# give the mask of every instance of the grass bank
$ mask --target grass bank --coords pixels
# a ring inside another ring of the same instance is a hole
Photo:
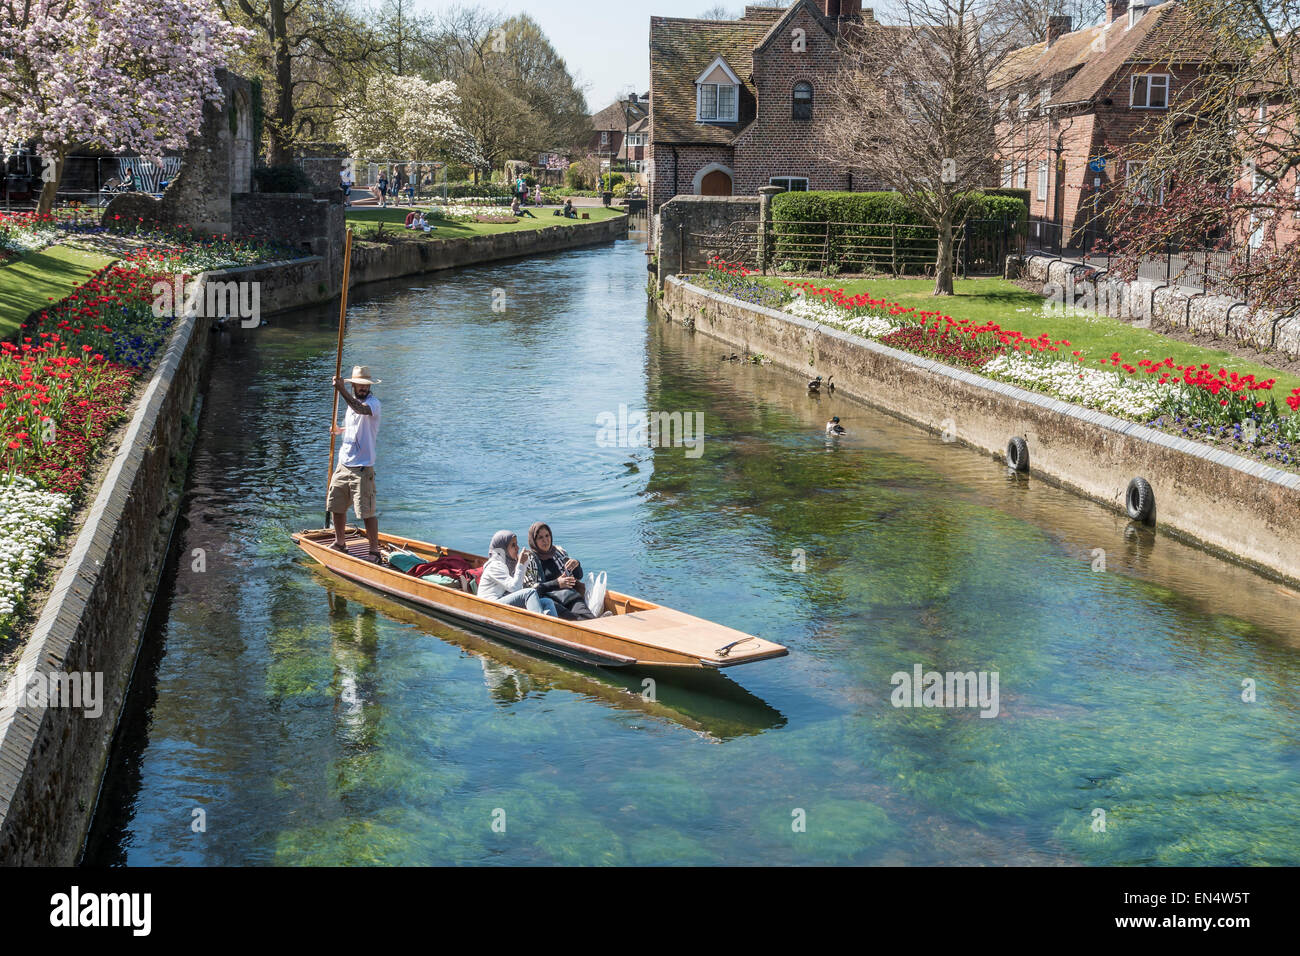
[[[399,206],[380,209],[350,209],[346,214],[346,221],[359,239],[373,238],[382,222],[385,235],[394,231],[400,235],[422,235],[430,241],[493,234],[503,232],[530,230],[548,226],[580,224],[584,222],[601,221],[624,215],[624,211],[600,207],[579,207],[579,214],[588,213],[589,219],[572,219],[553,215],[553,209],[545,207],[536,211],[535,218],[524,216],[512,223],[461,222],[431,219],[436,228],[428,234],[413,234],[403,228],[407,214],[418,207]],[[508,207],[502,207],[502,214],[508,213]]]
[[[28,253],[0,268],[0,338],[10,337],[31,313],[64,299],[96,272],[113,262],[112,257],[66,245],[56,245],[37,252]]]
[[[843,281],[813,278],[789,280],[797,282],[810,281],[816,286],[843,289],[847,296],[863,293],[873,297],[928,312],[937,311],[955,318],[994,323],[1032,337],[1046,333],[1053,339],[1065,339],[1091,359],[1092,364],[1118,351],[1127,361],[1172,357],[1177,365],[1209,365],[1214,369],[1223,368],[1264,379],[1277,379],[1276,393],[1285,394],[1300,386],[1300,376],[1243,359],[1230,352],[1179,341],[1152,330],[1136,327],[1101,314],[1077,310],[1045,309],[1044,297],[1000,278],[956,280],[952,297],[934,297],[932,279],[864,279]],[[772,287],[785,288],[785,278],[751,276]]]

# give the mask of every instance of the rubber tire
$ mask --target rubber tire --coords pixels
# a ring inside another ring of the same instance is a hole
[[[1155,507],[1155,498],[1153,490],[1150,485],[1144,478],[1136,477],[1130,481],[1127,489],[1125,499],[1127,513],[1130,518],[1145,523],[1149,523],[1154,513]]]
[[[1006,460],[1009,467],[1018,472],[1029,472],[1029,452],[1026,440],[1019,436],[1013,436],[1008,443],[1006,455]]]

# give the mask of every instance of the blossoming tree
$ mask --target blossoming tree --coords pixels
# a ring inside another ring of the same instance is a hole
[[[363,96],[352,101],[338,122],[337,130],[355,157],[425,161],[454,158],[462,161],[472,158],[473,146],[470,139],[454,118],[453,112],[459,103],[455,85],[450,81],[431,83],[417,76],[376,76],[369,79]]]
[[[165,150],[186,148],[188,137],[199,129],[205,102],[220,103],[222,95],[216,75],[244,32],[226,23],[209,0],[153,0],[146,4],[115,0],[0,0],[0,129],[0,146],[6,153],[22,145],[31,146],[45,162],[38,212],[50,212],[68,155],[79,148],[98,147],[114,152],[135,152],[147,159],[159,160]]]

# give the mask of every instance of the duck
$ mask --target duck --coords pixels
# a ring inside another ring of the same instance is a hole
[[[720,361],[738,361],[738,355],[734,353],[728,355],[727,353],[723,353],[720,357]]]
[[[834,387],[832,383],[833,376],[827,377],[823,383],[823,377],[819,375],[815,379],[808,382],[808,391],[815,393],[819,392],[823,384],[827,386],[828,391],[834,392]]]

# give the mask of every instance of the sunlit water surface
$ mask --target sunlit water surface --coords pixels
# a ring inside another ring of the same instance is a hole
[[[378,476],[384,530],[483,551],[493,530],[549,519],[560,543],[623,590],[789,645],[790,656],[688,681],[659,680],[649,701],[643,674],[583,670],[509,649],[322,573],[300,554],[289,534],[322,523],[336,320],[328,309],[291,316],[218,342],[182,523],[86,855],[89,862],[139,864],[432,864],[447,863],[1244,864],[1300,862],[1300,757],[1296,715],[1300,605],[1294,593],[1034,479],[1012,478],[992,459],[842,399],[809,397],[801,382],[767,367],[721,361],[721,344],[665,324],[646,306],[643,244],[628,240],[592,249],[420,278],[367,292],[351,307],[343,365],[370,364],[384,405]],[[891,706],[891,674],[924,670],[997,672],[1000,713]],[[703,454],[684,448],[602,447],[596,417],[621,407],[704,413]],[[837,412],[852,434],[828,447],[821,425]]]

